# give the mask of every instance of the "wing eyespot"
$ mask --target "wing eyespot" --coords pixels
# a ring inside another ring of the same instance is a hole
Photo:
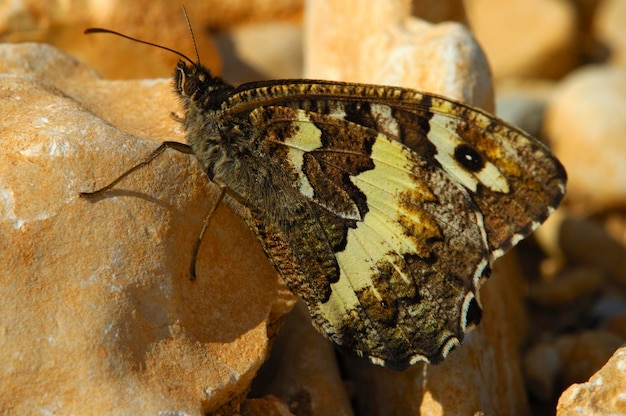
[[[482,170],[485,166],[485,162],[482,156],[475,149],[470,146],[465,144],[462,144],[457,146],[454,150],[454,157],[457,162],[467,170],[471,172],[478,172]]]

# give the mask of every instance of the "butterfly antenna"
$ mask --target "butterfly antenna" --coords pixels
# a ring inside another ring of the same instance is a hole
[[[184,5],[181,5],[185,19],[187,23],[188,27],[191,37],[193,45],[197,60],[197,65],[201,64],[198,50],[194,34],[190,20],[188,14]]]
[[[102,33],[106,33],[116,35],[136,42],[156,47],[173,53],[181,57],[189,62],[193,65],[197,64],[185,55],[180,52],[170,48],[161,45],[146,41],[131,37],[115,31],[107,29],[99,28],[89,28],[84,30],[84,34]],[[194,48],[196,47],[194,39]],[[192,40],[193,38],[193,32],[192,34]],[[197,55],[197,48],[196,53]]]

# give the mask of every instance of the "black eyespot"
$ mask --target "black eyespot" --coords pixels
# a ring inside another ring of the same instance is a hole
[[[455,147],[454,157],[456,161],[469,171],[474,172],[478,172],[484,168],[485,164],[483,157],[473,148],[468,145],[463,144]]]

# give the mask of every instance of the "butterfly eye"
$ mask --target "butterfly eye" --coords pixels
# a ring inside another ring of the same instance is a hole
[[[454,157],[457,162],[467,170],[473,172],[477,172],[481,171],[485,167],[485,163],[481,155],[473,148],[465,144],[461,144],[456,147],[454,151]]]

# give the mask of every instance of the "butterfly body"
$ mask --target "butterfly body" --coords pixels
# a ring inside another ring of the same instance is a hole
[[[441,97],[402,88],[305,80],[265,81],[232,88],[200,65],[179,63],[173,80],[184,107],[186,140],[211,180],[225,189],[228,202],[256,233],[266,253],[291,290],[306,303],[318,329],[339,346],[390,368],[403,369],[419,361],[438,363],[460,342],[465,332],[482,319],[478,289],[489,273],[489,264],[538,226],[559,203],[564,193],[565,171],[545,146],[528,135],[479,110]]]

